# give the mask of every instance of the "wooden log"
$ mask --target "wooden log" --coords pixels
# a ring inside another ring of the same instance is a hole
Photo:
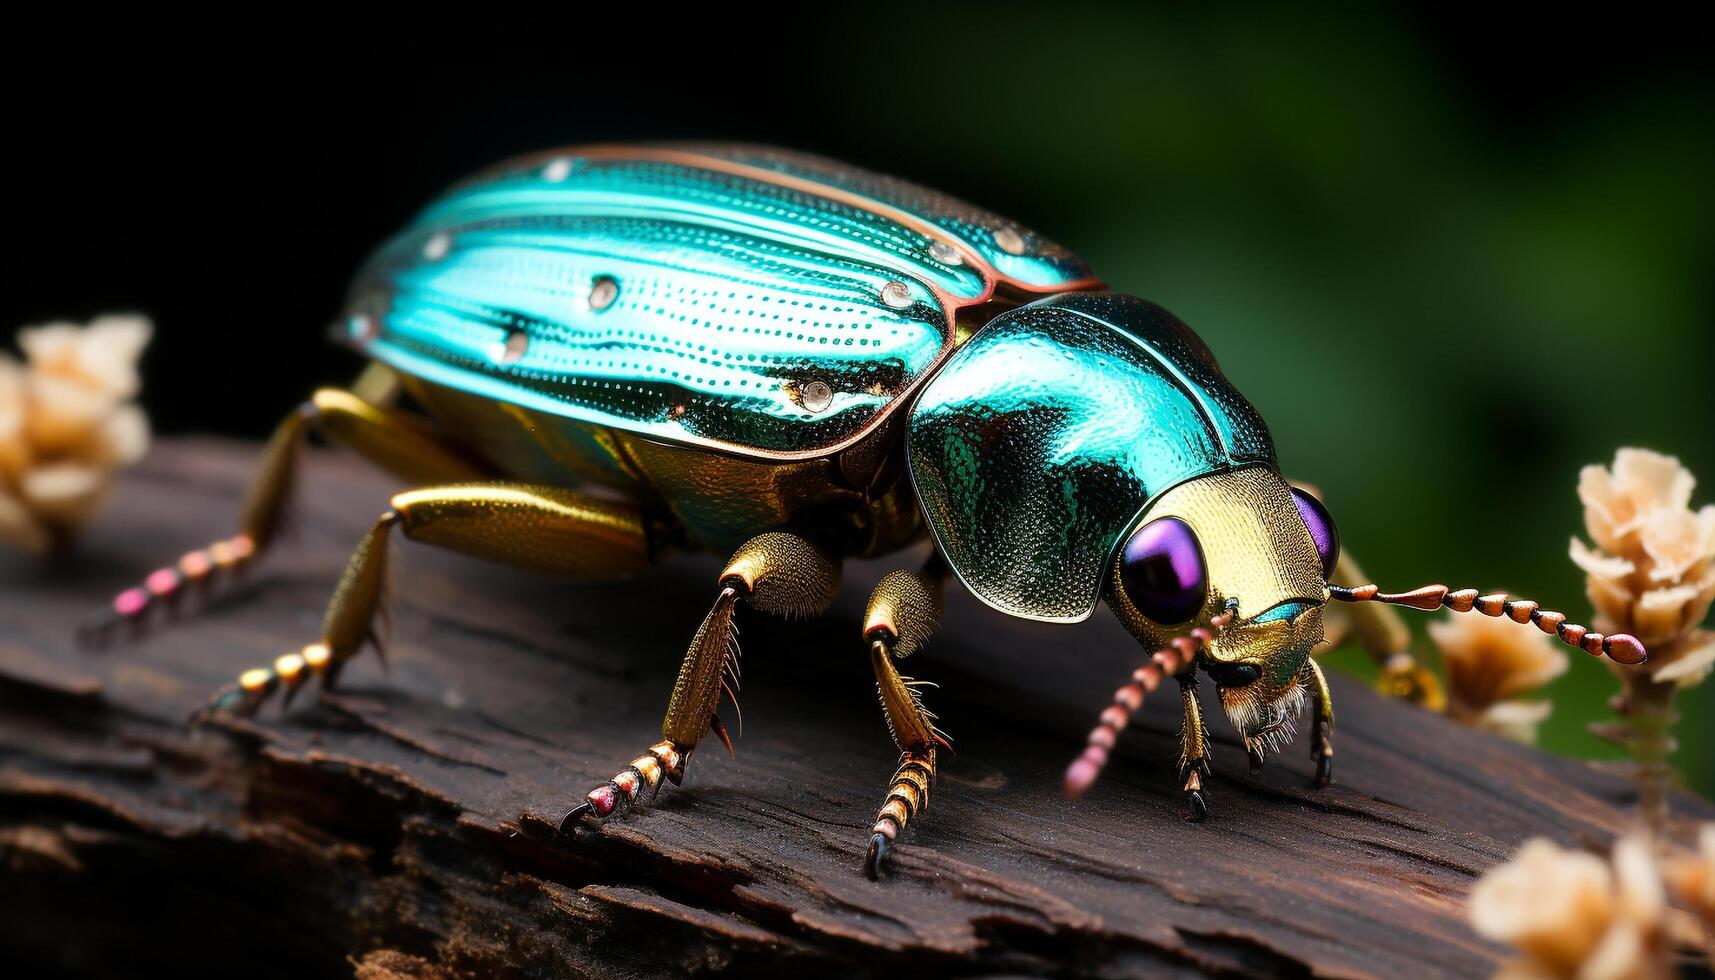
[[[255,447],[203,440],[167,440],[132,474],[74,555],[51,565],[0,556],[0,945],[17,974],[128,975],[150,970],[254,976],[538,976],[960,974],[1476,976],[1491,971],[1504,951],[1475,937],[1463,916],[1471,882],[1532,834],[1601,847],[1629,824],[1627,781],[1454,725],[1337,677],[1336,785],[1313,792],[1304,736],[1257,778],[1247,775],[1243,750],[1218,717],[1209,822],[1187,823],[1174,779],[1176,699],[1156,697],[1125,735],[1101,783],[1081,802],[1063,800],[1058,780],[1106,696],[1140,659],[1136,647],[1106,615],[1077,628],[1011,621],[956,593],[941,636],[907,668],[942,685],[928,699],[956,740],[928,811],[895,848],[892,878],[872,884],[859,871],[867,830],[894,762],[857,630],[868,589],[889,564],[856,565],[833,612],[810,624],[743,616],[745,726],[735,763],[707,744],[681,787],[631,815],[557,839],[558,816],[654,740],[679,657],[712,597],[713,559],[676,559],[633,581],[582,587],[544,581],[407,543],[398,547],[390,673],[371,655],[353,663],[338,693],[188,730],[182,720],[237,673],[315,638],[324,602],[350,550],[393,488],[352,458],[316,453],[304,485],[298,536],[200,609],[100,653],[77,648],[73,627],[116,589],[231,527]],[[1711,819],[1707,802],[1681,799],[1685,818]]]

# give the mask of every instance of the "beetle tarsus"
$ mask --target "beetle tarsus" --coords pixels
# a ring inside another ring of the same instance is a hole
[[[600,820],[615,813],[628,814],[638,803],[638,799],[644,789],[650,790],[647,802],[652,802],[666,779],[676,784],[682,779],[689,752],[680,751],[672,741],[664,740],[649,748],[647,753],[637,758],[612,778],[588,792],[583,802],[573,808],[562,818],[560,829],[563,834],[586,813]]]
[[[1209,808],[1203,791],[1202,780],[1203,776],[1208,770],[1207,759],[1197,760],[1189,766],[1182,791],[1190,808],[1190,812],[1187,818],[1190,822],[1203,822],[1209,817]]]
[[[187,729],[197,728],[219,715],[249,718],[253,716],[261,705],[263,698],[251,694],[235,682],[222,687],[204,704],[186,717],[184,725]]]
[[[1306,661],[1303,677],[1312,692],[1315,702],[1311,749],[1315,770],[1313,786],[1318,789],[1328,786],[1332,780],[1332,735],[1334,720],[1331,694],[1325,675],[1320,666],[1313,659]]]
[[[1261,773],[1264,767],[1265,759],[1261,746],[1251,739],[1246,739],[1246,749],[1250,775],[1255,776]]]
[[[1312,757],[1315,767],[1312,786],[1317,789],[1325,788],[1332,783],[1332,766],[1333,748],[1325,726],[1319,725],[1312,743]]]
[[[890,841],[885,834],[879,832],[872,834],[866,855],[864,867],[866,875],[871,881],[879,880],[888,854]]]
[[[1190,808],[1190,812],[1187,818],[1189,822],[1205,822],[1209,815],[1209,809],[1205,798],[1201,791],[1195,790],[1190,790],[1185,794]]]
[[[558,833],[563,836],[570,834],[575,826],[579,818],[593,810],[593,805],[587,800],[569,810],[560,820],[558,826]]]

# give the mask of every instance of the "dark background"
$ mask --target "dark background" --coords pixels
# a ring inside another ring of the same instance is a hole
[[[1336,14],[1317,6],[1083,10],[991,4],[686,16],[663,5],[620,20],[542,6],[498,28],[422,11],[362,24],[294,12],[185,23],[79,24],[12,30],[5,62],[9,252],[0,326],[138,308],[157,319],[144,400],[159,430],[260,436],[314,385],[347,381],[359,365],[321,339],[347,278],[367,251],[448,182],[513,153],[584,141],[689,137],[755,140],[812,150],[937,186],[1020,220],[1081,251],[1116,288],[1161,301],[1197,328],[1272,425],[1287,473],[1323,488],[1350,547],[1388,588],[1429,581],[1511,589],[1586,616],[1579,572],[1565,559],[1567,537],[1581,528],[1576,471],[1628,444],[1674,452],[1708,481],[1697,500],[1715,497],[1711,319],[1715,311],[1715,88],[1708,31],[1632,4],[1594,20],[1539,20],[1399,6]],[[1613,687],[1598,665],[1581,656],[1549,693],[1557,703],[1544,743],[1562,752],[1612,754],[1583,731]],[[1715,788],[1715,684],[1689,697],[1680,763],[1706,793]]]

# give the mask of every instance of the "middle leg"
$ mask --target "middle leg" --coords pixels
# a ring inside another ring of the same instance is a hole
[[[594,788],[560,820],[562,834],[586,814],[601,818],[632,805],[645,788],[653,799],[664,778],[679,785],[690,757],[706,732],[714,732],[731,752],[731,740],[716,711],[723,691],[736,699],[738,655],[733,619],[739,604],[779,616],[797,619],[821,614],[832,604],[840,583],[840,567],[828,553],[800,536],[784,532],[767,532],[741,545],[716,582],[721,591],[692,641],[683,660],[662,727],[663,738],[608,781]]]
[[[888,729],[900,751],[899,764],[873,826],[865,860],[865,873],[873,880],[879,878],[889,847],[912,818],[926,809],[930,788],[936,773],[936,748],[948,746],[945,737],[934,724],[935,716],[922,705],[919,690],[923,683],[901,676],[893,662],[913,653],[931,638],[943,611],[946,568],[937,556],[923,572],[896,570],[880,580],[869,602],[864,632]]]

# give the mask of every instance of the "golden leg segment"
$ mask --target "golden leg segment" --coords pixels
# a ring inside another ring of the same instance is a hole
[[[927,808],[929,789],[936,773],[936,749],[948,743],[919,697],[920,684],[899,674],[894,662],[918,650],[932,635],[943,610],[945,573],[938,565],[925,572],[895,571],[882,578],[868,604],[864,634],[869,643],[871,664],[875,674],[879,698],[890,733],[901,752],[899,764],[875,821],[865,859],[865,872],[872,880],[879,877],[890,845],[913,818]]]
[[[840,579],[839,567],[829,555],[803,538],[784,532],[769,532],[750,540],[740,547],[718,579],[719,594],[693,639],[682,662],[662,725],[664,739],[605,783],[593,789],[560,820],[563,833],[586,813],[602,819],[618,809],[629,809],[644,789],[657,793],[663,776],[678,785],[690,756],[706,732],[713,731],[731,752],[731,738],[716,712],[723,692],[732,698],[736,713],[739,675],[739,654],[733,620],[739,604],[784,617],[808,617],[824,612],[836,596]]]
[[[1204,795],[1203,778],[1210,774],[1208,737],[1197,695],[1197,683],[1194,671],[1188,670],[1176,676],[1180,685],[1184,718],[1181,736],[1182,742],[1180,773],[1184,781],[1182,789],[1191,809],[1190,820],[1201,821],[1208,817],[1208,806]]]
[[[388,577],[390,531],[397,526],[407,538],[541,573],[577,579],[614,578],[641,570],[654,557],[650,534],[641,510],[632,504],[594,498],[558,488],[496,483],[425,488],[396,494],[385,512],[359,543],[328,606],[321,640],[277,658],[271,666],[246,671],[236,684],[220,691],[205,710],[251,713],[271,694],[284,688],[288,699],[313,674],[331,686],[344,663],[370,642],[381,649],[375,626],[384,609]]]
[[[1300,682],[1306,684],[1312,697],[1314,716],[1311,745],[1312,758],[1315,764],[1314,785],[1318,788],[1325,787],[1331,783],[1333,750],[1331,741],[1334,724],[1334,714],[1330,689],[1325,675],[1319,664],[1312,658],[1306,661]]]
[[[286,523],[300,470],[303,444],[312,429],[412,484],[436,484],[481,479],[480,468],[439,441],[423,424],[403,413],[382,407],[341,389],[322,389],[281,422],[271,437],[241,509],[238,534],[184,555],[175,563],[152,572],[141,585],[121,592],[112,602],[110,613],[86,630],[87,638],[100,639],[119,622],[139,622],[154,606],[176,602],[189,587],[207,585],[213,578],[248,564],[276,541]]]

